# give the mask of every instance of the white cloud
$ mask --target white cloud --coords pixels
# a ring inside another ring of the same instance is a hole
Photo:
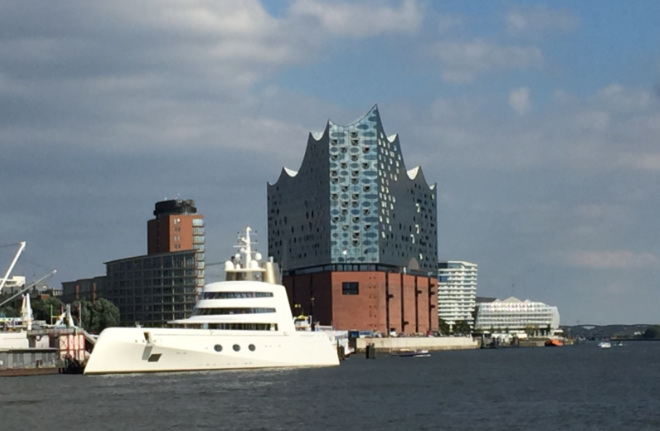
[[[432,47],[433,54],[439,61],[443,79],[448,82],[463,83],[473,81],[477,75],[497,71],[515,69],[539,68],[543,66],[544,58],[540,49],[536,47],[506,46],[499,45],[480,39],[475,39],[471,41],[440,41]]]
[[[520,87],[511,91],[508,99],[509,105],[517,114],[521,115],[526,113],[531,109],[530,91],[528,87]]]
[[[436,17],[436,22],[438,33],[445,34],[450,32],[464,25],[464,20],[461,16],[445,14],[441,14]]]
[[[369,37],[391,33],[415,33],[419,28],[423,19],[422,10],[415,0],[404,0],[398,8],[383,6],[381,2],[346,2],[342,1],[326,2],[315,0],[296,0],[290,8],[291,14],[295,16],[312,19],[319,22],[323,30],[328,33],[356,37]]]
[[[619,112],[624,111],[635,111],[644,110],[648,108],[657,101],[652,92],[646,89],[627,88],[618,84],[610,84],[599,91],[594,98],[595,102],[607,106],[610,110]]]
[[[654,152],[656,153],[630,154],[626,155],[620,160],[624,164],[630,166],[636,169],[648,171],[660,171],[660,153]]]
[[[546,7],[540,7],[532,9],[523,9],[511,10],[506,14],[505,19],[506,29],[508,33],[517,35],[522,34],[537,34],[553,32],[559,32],[563,33],[572,31],[578,26],[578,19],[574,14],[567,10],[553,10]]]
[[[601,269],[621,269],[640,268],[656,266],[660,263],[660,259],[655,255],[651,253],[637,253],[627,250],[588,250],[586,251],[577,251],[572,253],[570,263],[582,267]]]

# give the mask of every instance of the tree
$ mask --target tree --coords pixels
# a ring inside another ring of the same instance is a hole
[[[55,297],[48,297],[44,299],[38,298],[31,302],[31,306],[33,311],[33,318],[36,320],[42,320],[47,323],[51,323],[51,315],[59,315],[60,311],[63,306],[62,301]]]
[[[0,308],[0,317],[20,317],[20,311],[12,307],[7,305]]]
[[[466,320],[460,320],[455,323],[453,332],[456,334],[461,334],[466,335],[471,333],[471,328],[469,324]]]
[[[92,309],[90,325],[90,330],[94,332],[99,332],[108,327],[118,326],[120,319],[119,309],[113,303],[106,299],[100,297],[94,304]]]
[[[438,331],[443,335],[448,335],[449,333],[449,326],[447,322],[444,319],[440,318],[439,318],[439,322]]]
[[[104,329],[108,327],[119,325],[119,310],[113,303],[104,298],[100,298],[93,304],[86,299],[74,302],[72,313],[76,315],[80,326],[90,332],[99,333]]]
[[[654,326],[649,326],[644,332],[641,337],[645,339],[650,339],[659,338],[660,336],[660,325],[652,325]]]

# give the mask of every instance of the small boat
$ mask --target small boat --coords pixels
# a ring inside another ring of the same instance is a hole
[[[548,339],[547,341],[546,339],[545,346],[548,347],[552,347],[563,346],[563,341],[562,341],[558,339]]]
[[[605,340],[598,342],[598,347],[602,349],[607,348],[611,348],[612,346],[611,342]]]
[[[391,356],[404,357],[430,357],[431,355],[428,350],[416,350],[402,349],[397,351],[393,352],[390,353]]]

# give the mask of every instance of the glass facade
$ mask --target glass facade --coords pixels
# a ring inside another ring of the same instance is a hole
[[[269,254],[286,270],[297,269],[330,264],[383,264],[435,272],[437,254],[436,187],[428,185],[420,169],[406,170],[397,136],[386,137],[376,105],[364,117],[347,126],[338,125],[330,121],[323,132],[310,135],[305,155],[299,173],[284,168],[276,184],[268,184],[268,208]]]
[[[528,300],[522,301],[516,298],[512,297],[505,300],[496,300],[492,302],[478,304],[477,309],[475,326],[475,330],[488,331],[492,329],[497,331],[530,330],[542,330],[547,329],[554,330],[558,328],[560,323],[560,318],[558,310],[556,306],[552,306],[539,302],[535,302]]]
[[[199,274],[196,269],[196,251],[185,251],[133,257],[106,263],[105,297],[116,305],[120,311],[121,324],[130,326],[138,322],[144,326],[164,326],[168,321],[189,317],[192,313],[198,294],[198,287],[203,284],[203,273]]]

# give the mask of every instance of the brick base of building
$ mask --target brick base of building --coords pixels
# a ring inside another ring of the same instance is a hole
[[[285,275],[282,280],[288,292],[294,315],[302,314],[311,315],[314,321],[322,325],[330,325],[342,330],[354,330],[375,331],[385,334],[393,332],[400,334],[424,334],[437,331],[438,327],[437,302],[437,278],[403,273],[376,271],[323,271],[306,274]]]

